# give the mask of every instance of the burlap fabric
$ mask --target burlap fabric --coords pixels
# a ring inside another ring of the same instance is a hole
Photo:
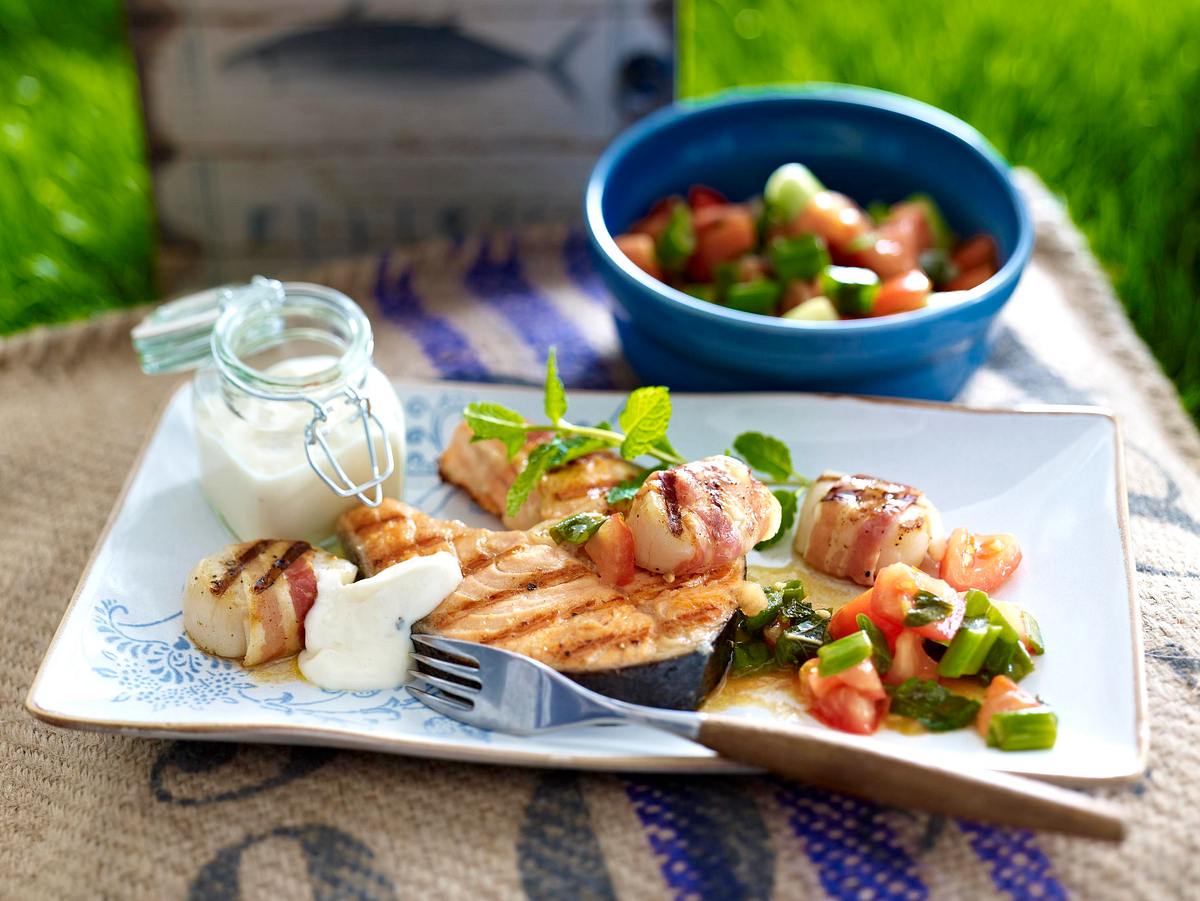
[[[1091,257],[1059,206],[1032,177],[1022,178],[1039,229],[1035,260],[1005,316],[993,360],[968,386],[964,400],[991,406],[1027,402],[1101,403],[1119,410],[1125,425],[1130,506],[1144,624],[1152,745],[1145,778],[1110,792],[1132,823],[1130,838],[1119,848],[925,817],[759,778],[654,778],[536,772],[315,749],[172,743],[56,729],[32,720],[21,707],[32,676],[155,411],[177,382],[141,376],[127,343],[130,314],[13,339],[0,346],[0,605],[6,638],[0,660],[0,894],[7,898],[255,898],[759,897],[1132,898],[1194,897],[1200,881],[1200,624],[1195,595],[1200,576],[1200,442],[1167,383],[1130,329]],[[556,342],[572,383],[628,384],[601,294],[577,233],[548,230],[520,237],[427,246],[327,267],[313,276],[363,301],[377,325],[380,365],[397,376],[532,380],[547,343]]]

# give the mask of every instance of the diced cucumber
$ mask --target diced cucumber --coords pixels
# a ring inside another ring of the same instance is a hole
[[[681,271],[696,248],[696,238],[692,216],[689,206],[682,202],[677,202],[673,206],[666,225],[656,243],[656,252],[659,263],[666,271],[673,272]]]
[[[768,249],[768,255],[773,270],[777,278],[785,282],[795,280],[809,281],[817,277],[830,263],[830,257],[824,239],[817,235],[803,235],[795,238],[780,237],[773,240]]]
[[[781,318],[806,321],[836,321],[840,318],[837,310],[829,299],[821,295],[807,300],[783,314]]]
[[[776,310],[781,292],[781,286],[774,281],[761,279],[747,282],[739,282],[729,285],[725,293],[724,302],[726,306],[745,312],[772,315]]]
[[[788,163],[779,167],[768,177],[763,194],[767,215],[771,221],[779,223],[789,221],[801,213],[808,205],[814,195],[826,189],[807,167],[798,163]]]
[[[839,313],[845,316],[866,316],[870,314],[880,287],[878,275],[870,269],[855,267],[829,266],[821,275],[822,293],[832,301]]]

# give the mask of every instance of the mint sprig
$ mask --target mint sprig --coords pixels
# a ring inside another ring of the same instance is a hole
[[[533,432],[549,432],[552,439],[533,448],[506,497],[506,512],[515,517],[544,474],[581,456],[600,450],[616,449],[626,461],[650,456],[657,464],[609,490],[608,501],[612,505],[632,498],[650,471],[688,462],[674,447],[667,436],[673,409],[668,388],[660,386],[640,387],[630,394],[618,418],[617,429],[607,422],[588,427],[567,421],[568,398],[557,368],[556,353],[552,347],[547,357],[543,404],[547,423],[532,423],[516,410],[492,402],[468,403],[462,415],[472,431],[472,441],[499,440],[505,445],[510,461],[521,452]],[[793,525],[797,506],[795,489],[812,483],[794,471],[789,448],[777,438],[758,432],[745,432],[736,438],[732,448],[753,470],[766,476],[768,484],[791,489],[775,492],[783,508],[781,527],[776,535],[759,544],[760,548],[776,543]]]

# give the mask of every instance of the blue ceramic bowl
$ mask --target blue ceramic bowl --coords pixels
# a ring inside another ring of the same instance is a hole
[[[988,355],[995,318],[1014,290],[1033,248],[1033,227],[1004,162],[977,132],[951,115],[914,100],[870,89],[816,85],[802,90],[739,92],[700,105],[679,104],[648,117],[616,138],[596,163],[585,192],[585,219],[595,265],[618,303],[613,312],[627,357],[644,381],[684,390],[802,389],[948,400]],[[865,204],[875,199],[890,203],[916,192],[931,194],[958,235],[986,232],[996,239],[1002,264],[998,273],[956,303],[888,317],[840,322],[803,322],[745,313],[697,300],[646,275],[626,258],[613,241],[661,197],[684,192],[694,182],[709,185],[738,200],[760,193],[770,172],[791,160],[805,163],[824,184]]]

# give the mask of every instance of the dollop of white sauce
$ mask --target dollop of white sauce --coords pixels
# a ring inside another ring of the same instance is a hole
[[[411,625],[431,612],[460,585],[462,574],[457,557],[447,551],[414,558],[389,567],[373,577],[346,585],[342,584],[335,573],[319,574],[317,600],[305,618],[305,650],[299,655],[299,667],[305,678],[328,690],[355,690],[395,689],[405,682],[412,650]]]

